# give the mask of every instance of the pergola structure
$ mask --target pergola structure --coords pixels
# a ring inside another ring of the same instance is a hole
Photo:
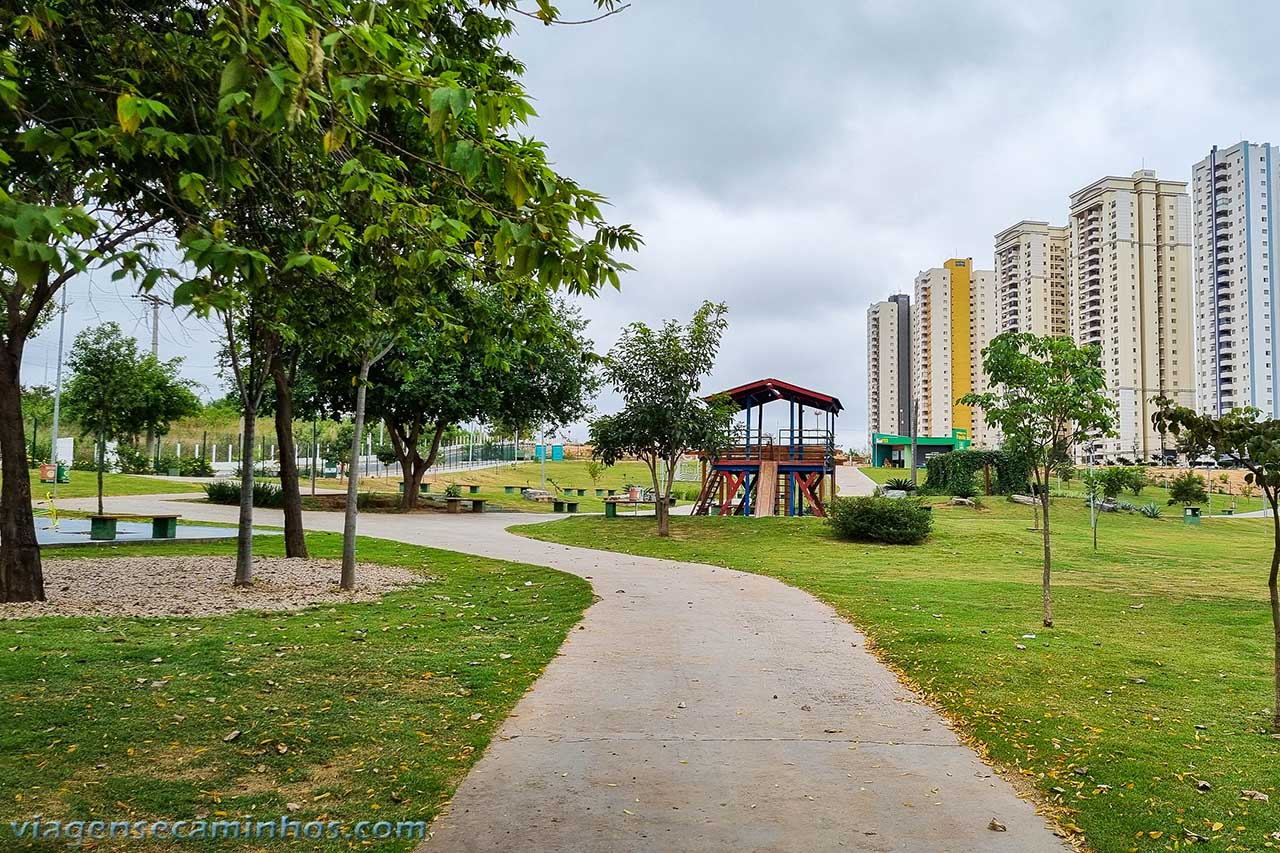
[[[770,377],[733,388],[717,396],[728,396],[745,414],[745,423],[738,426],[726,447],[712,458],[703,458],[702,488],[693,514],[761,516],[810,514],[825,517],[827,497],[834,498],[835,419],[843,407],[837,398]],[[781,399],[788,403],[788,426],[779,430],[776,436],[763,431],[764,405]],[[825,415],[825,426],[804,427],[805,409]]]

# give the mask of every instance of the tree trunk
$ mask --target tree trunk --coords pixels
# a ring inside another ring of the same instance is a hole
[[[358,379],[352,444],[350,454],[343,537],[343,552],[340,582],[340,588],[347,590],[353,589],[355,585],[356,538],[358,507],[358,468],[362,437],[366,398],[367,380],[372,360],[367,357],[362,360]]]
[[[277,356],[272,363],[272,375],[275,392],[275,426],[279,448],[279,474],[283,500],[285,551],[288,558],[307,558],[308,554],[304,531],[299,476],[296,458],[296,447],[293,431],[292,391],[291,370],[286,370],[281,358]]]
[[[416,509],[420,493],[422,480],[427,470],[435,464],[442,438],[447,425],[442,422],[436,424],[430,449],[425,459],[419,454],[417,446],[420,427],[417,423],[411,428],[407,436],[403,436],[400,427],[388,422],[388,433],[392,439],[392,445],[402,469],[403,494],[401,500],[401,509],[408,510]]]
[[[97,449],[98,461],[96,474],[97,488],[97,511],[99,515],[104,515],[104,503],[103,499],[104,485],[105,451],[105,434],[100,431],[98,436],[97,445]]]
[[[1277,508],[1277,499],[1268,494],[1273,516],[1273,553],[1269,578],[1269,587],[1271,614],[1273,627],[1273,680],[1274,688],[1272,729],[1274,733],[1280,733],[1280,592],[1277,585],[1278,575],[1280,571],[1280,512]]]
[[[20,375],[21,347],[15,354],[10,348],[0,355],[0,601],[9,602],[45,600],[40,552],[37,543],[22,415]]]
[[[661,537],[670,537],[669,504],[661,489],[657,472],[657,462],[656,457],[650,466],[655,502],[655,514],[657,521],[657,534]]]
[[[240,483],[241,487],[238,526],[236,564],[234,586],[249,586],[253,580],[253,546],[252,541],[253,529],[253,515],[254,457],[257,410],[255,406],[245,408],[242,442]]]
[[[1047,485],[1042,485],[1040,489],[1043,520],[1042,534],[1043,538],[1043,560],[1042,591],[1043,627],[1053,627],[1053,619],[1051,593],[1051,547],[1050,524],[1050,500]],[[1046,465],[1046,484],[1048,475],[1048,469]]]

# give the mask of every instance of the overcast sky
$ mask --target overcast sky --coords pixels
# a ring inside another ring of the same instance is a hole
[[[771,376],[837,395],[847,408],[838,425],[841,444],[866,444],[865,312],[868,302],[911,289],[915,274],[952,256],[972,256],[980,269],[993,266],[993,234],[1023,218],[1065,223],[1068,194],[1102,176],[1153,167],[1164,178],[1184,180],[1213,144],[1280,141],[1276,46],[1280,10],[1267,3],[1005,2],[934,2],[834,0],[637,0],[625,12],[589,26],[547,28],[523,20],[512,48],[528,65],[526,83],[540,114],[531,131],[546,142],[559,171],[610,197],[609,219],[638,227],[646,240],[621,288],[584,304],[598,350],[606,350],[626,321],[687,317],[704,297],[729,303],[730,328],[707,391]],[[104,275],[74,284],[67,334],[100,319],[115,319],[142,341],[150,340],[144,307]],[[216,389],[214,331],[164,312],[160,354],[186,356],[188,374]],[[53,373],[57,324],[30,345],[23,379],[30,385]],[[566,18],[591,15],[589,0],[558,0]]]

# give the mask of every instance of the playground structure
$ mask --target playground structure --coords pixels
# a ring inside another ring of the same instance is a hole
[[[825,518],[827,501],[835,497],[835,457],[834,424],[843,404],[836,398],[769,377],[722,392],[745,413],[745,423],[736,427],[726,447],[712,458],[702,457],[702,487],[693,511],[693,515],[794,516],[809,514]],[[785,400],[789,407],[789,426],[779,429],[777,436],[764,432],[764,405],[777,400]],[[825,415],[825,426],[804,427],[805,410]]]

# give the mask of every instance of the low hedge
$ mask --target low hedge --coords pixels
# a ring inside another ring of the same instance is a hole
[[[828,520],[838,537],[856,541],[881,542],[891,544],[918,544],[924,541],[932,530],[933,520],[931,510],[919,500],[907,498],[897,499],[882,497],[847,497],[835,499],[828,507]]]
[[[927,474],[924,488],[932,493],[954,495],[968,490],[986,466],[990,465],[992,470],[992,490],[995,495],[1026,494],[1032,473],[1025,457],[1002,451],[967,450],[933,455],[926,462]]]
[[[220,481],[205,484],[204,489],[210,503],[229,505],[239,505],[241,492],[240,482],[232,481]],[[282,508],[284,504],[283,491],[279,486],[269,483],[255,482],[253,488],[253,503],[254,507],[275,508]]]

